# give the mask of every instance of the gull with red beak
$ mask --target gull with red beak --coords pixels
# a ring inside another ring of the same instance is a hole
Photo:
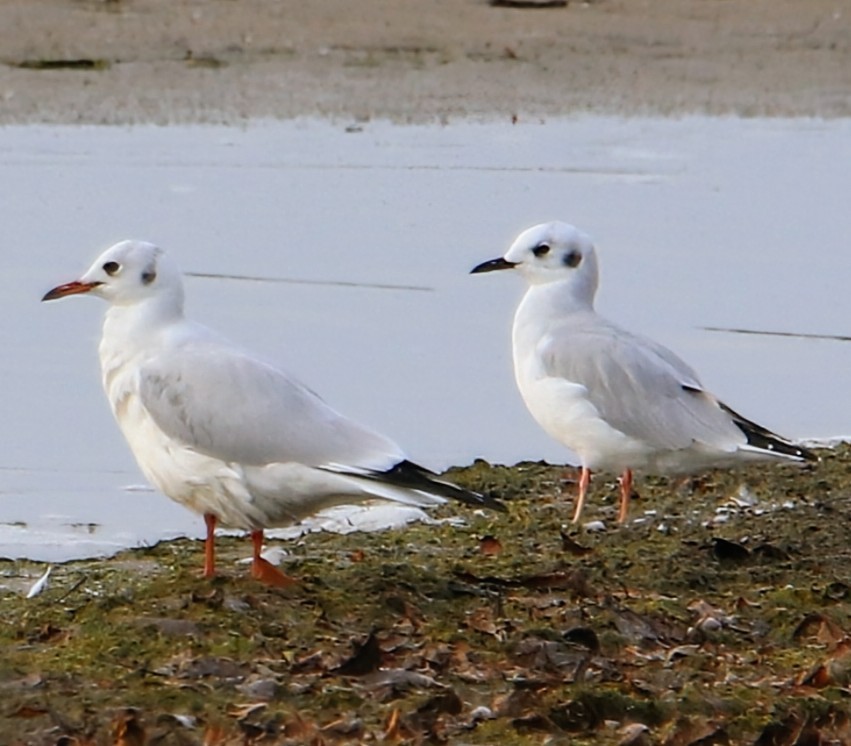
[[[462,489],[406,459],[400,448],[388,438],[339,414],[314,393],[286,373],[184,317],[183,277],[164,250],[143,241],[123,241],[106,250],[80,279],[49,290],[43,301],[83,294],[94,295],[109,302],[99,348],[103,385],[114,415],[143,473],[162,493],[204,516],[207,530],[204,575],[210,577],[215,573],[214,532],[217,524],[250,532],[253,544],[252,575],[268,584],[282,586],[293,581],[261,557],[264,528],[288,526],[327,507],[383,499],[421,507],[438,504],[450,498],[476,506],[505,510],[499,501]]]
[[[598,263],[591,237],[564,222],[554,222],[533,226],[519,235],[503,257],[475,266],[473,274],[514,268],[530,285],[516,312],[513,327],[513,355],[516,382],[529,411],[545,431],[581,457],[581,472],[573,522],[580,519],[593,469],[621,474],[618,522],[626,521],[634,471],[656,474],[682,474],[759,459],[798,463],[818,459],[812,452],[742,417],[705,389],[694,370],[668,349],[649,339],[631,333],[600,316],[593,308],[598,282]]]

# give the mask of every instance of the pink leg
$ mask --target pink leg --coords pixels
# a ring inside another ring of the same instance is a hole
[[[254,578],[268,585],[276,587],[286,587],[294,584],[298,581],[287,575],[261,557],[261,553],[264,539],[264,535],[262,530],[251,531],[251,538],[253,546],[253,557],[251,573]]]
[[[591,474],[589,469],[583,465],[581,471],[578,487],[578,491],[572,523],[576,523],[579,521],[584,505],[588,488],[589,487]]]
[[[618,518],[619,523],[625,523],[628,517],[629,503],[631,499],[633,482],[633,474],[630,469],[626,469],[621,476],[620,481],[620,493],[621,497]]]
[[[217,517],[210,513],[205,513],[204,518],[206,526],[205,555],[205,559],[203,577],[208,578],[214,577],[215,573],[215,538],[214,534],[217,523]]]

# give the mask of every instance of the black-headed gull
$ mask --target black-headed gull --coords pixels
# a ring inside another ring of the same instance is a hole
[[[290,580],[260,556],[265,528],[285,526],[330,506],[381,499],[422,506],[440,503],[448,497],[478,506],[502,509],[501,503],[458,487],[406,459],[400,448],[387,438],[337,413],[312,391],[272,365],[243,350],[203,326],[186,319],[183,313],[184,291],[180,271],[161,248],[142,241],[123,241],[106,250],[80,279],[51,289],[42,300],[51,300],[75,294],[92,294],[109,302],[99,348],[103,383],[112,411],[144,475],[164,494],[204,516],[207,529],[204,576],[215,573],[214,530],[218,524],[251,532],[254,549],[252,575],[271,584],[284,585]]]
[[[513,356],[517,385],[530,412],[545,431],[580,456],[582,467],[573,521],[580,519],[592,469],[621,474],[620,522],[626,521],[634,471],[674,475],[755,459],[770,459],[794,462],[818,459],[813,453],[742,417],[704,389],[695,371],[668,349],[650,339],[632,334],[597,314],[593,305],[598,283],[597,257],[590,237],[571,225],[559,221],[533,226],[519,235],[503,257],[477,265],[471,273],[516,269],[530,285],[516,312],[513,327]]]

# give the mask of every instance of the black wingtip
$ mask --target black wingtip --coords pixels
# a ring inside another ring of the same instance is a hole
[[[735,425],[743,432],[749,445],[762,450],[801,461],[817,462],[819,458],[814,452],[788,440],[755,423],[740,415],[725,404],[719,402],[720,407],[731,416]]]
[[[397,486],[428,493],[459,501],[474,507],[482,507],[501,512],[507,512],[505,505],[500,501],[485,495],[465,489],[443,479],[433,472],[408,460],[402,460],[387,471],[371,473],[367,478],[375,479]]]

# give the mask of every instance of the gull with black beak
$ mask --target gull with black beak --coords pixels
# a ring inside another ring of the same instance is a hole
[[[293,581],[261,557],[264,529],[289,525],[330,506],[383,499],[416,506],[436,505],[451,497],[471,505],[503,510],[501,503],[442,480],[437,475],[409,461],[398,446],[386,437],[337,413],[316,394],[279,369],[183,316],[184,294],[181,274],[163,249],[142,241],[123,241],[106,250],[80,279],[49,290],[43,301],[81,294],[94,295],[108,302],[99,351],[104,389],[115,417],[144,475],[165,495],[204,516],[207,529],[204,574],[208,578],[215,573],[214,534],[217,524],[250,532],[253,544],[252,576],[280,587]]]
[[[600,470],[620,474],[619,522],[626,521],[634,471],[655,474],[681,474],[758,459],[797,463],[818,459],[812,452],[742,417],[704,388],[694,370],[668,349],[650,339],[633,334],[597,314],[593,306],[598,283],[597,255],[590,237],[568,223],[552,222],[529,228],[518,236],[504,257],[477,265],[472,274],[513,268],[527,280],[528,288],[515,314],[513,329],[513,357],[517,386],[531,414],[547,433],[577,454],[582,462],[573,522],[581,517],[592,471]]]

